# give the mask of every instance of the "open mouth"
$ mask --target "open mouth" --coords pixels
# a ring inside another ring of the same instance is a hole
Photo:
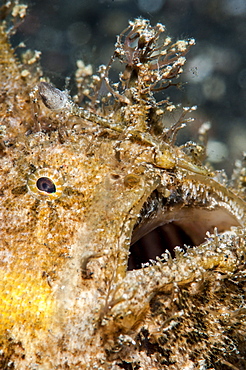
[[[174,258],[175,256],[175,248],[180,247],[185,251],[188,247],[196,247],[205,241],[207,232],[213,233],[215,228],[221,233],[229,230],[233,226],[240,226],[240,223],[233,213],[226,207],[221,198],[224,195],[215,193],[207,197],[206,192],[202,191],[200,196],[196,194],[196,197],[180,189],[173,190],[168,197],[163,196],[163,191],[157,189],[152,193],[143,206],[133,230],[128,263],[128,270],[133,270],[142,268],[144,264],[167,252]]]

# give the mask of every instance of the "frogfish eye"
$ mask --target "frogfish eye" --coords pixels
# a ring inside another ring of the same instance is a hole
[[[47,177],[41,177],[37,180],[36,184],[37,188],[41,191],[43,191],[47,193],[55,193],[56,191],[56,187],[52,180]]]
[[[63,192],[63,180],[61,176],[58,171],[48,168],[44,168],[38,170],[34,173],[30,175],[27,184],[29,192],[36,198],[43,200],[53,200],[61,196]]]

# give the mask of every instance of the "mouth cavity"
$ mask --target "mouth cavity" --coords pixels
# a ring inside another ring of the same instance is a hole
[[[133,230],[128,263],[128,271],[142,268],[149,260],[155,260],[158,255],[160,258],[163,253],[167,252],[175,259],[175,247],[180,247],[185,251],[187,246],[192,247],[198,246],[204,242],[206,237],[207,232],[213,233],[215,227],[221,233],[229,230],[233,226],[241,226],[237,218],[226,209],[218,202],[216,206],[211,206],[211,199],[208,203],[204,200],[200,203],[196,201],[190,202],[184,202],[181,196],[172,196],[166,198],[156,189],[151,195],[143,206]]]

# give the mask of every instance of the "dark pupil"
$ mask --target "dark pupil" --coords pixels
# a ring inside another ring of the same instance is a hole
[[[56,192],[56,187],[54,183],[48,178],[46,177],[42,177],[38,179],[36,184],[38,189],[47,193],[52,193]]]

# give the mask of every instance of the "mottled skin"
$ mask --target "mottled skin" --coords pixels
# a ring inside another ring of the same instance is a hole
[[[106,108],[111,112],[108,129],[102,121],[107,117],[99,108],[87,119],[69,105],[53,111],[42,95],[43,103],[35,87],[39,84],[39,70],[29,72],[28,65],[16,61],[2,26],[0,53],[1,103],[0,115],[2,130],[0,168],[0,275],[0,368],[24,370],[83,369],[246,369],[245,316],[245,203],[240,196],[245,190],[233,189],[219,183],[216,176],[169,140],[164,141],[147,130],[146,117],[149,111],[150,101],[142,96],[143,101],[127,94],[128,104],[114,110],[114,106]],[[167,223],[175,214],[193,224],[199,215],[202,222],[193,229],[197,246],[184,252],[177,249],[175,259],[167,256],[141,269],[126,271],[133,228],[144,204],[156,188],[165,198]],[[57,187],[55,192],[39,191],[36,180],[45,178]],[[125,126],[135,126],[129,130],[110,128],[114,122],[126,121]],[[198,226],[212,235],[201,245]],[[135,112],[137,106],[142,115]],[[140,78],[145,76],[141,70]]]

